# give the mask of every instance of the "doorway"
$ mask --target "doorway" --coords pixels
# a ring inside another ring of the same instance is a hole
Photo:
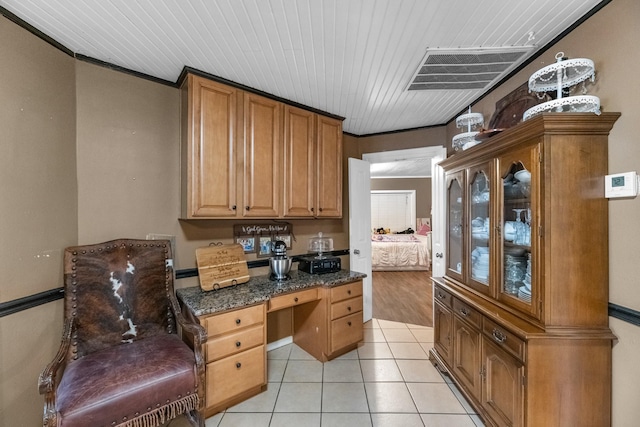
[[[373,317],[382,319],[428,326],[432,326],[432,297],[431,270],[427,271],[376,271],[372,273],[372,281]],[[437,156],[446,157],[446,149],[443,145],[416,149],[389,151],[378,153],[369,153],[363,154],[363,159],[371,162],[372,188],[377,187],[374,183],[391,179],[398,179],[431,177],[431,159]],[[429,206],[420,211],[415,212],[414,217],[431,217],[431,183],[427,179],[422,185],[428,193]]]

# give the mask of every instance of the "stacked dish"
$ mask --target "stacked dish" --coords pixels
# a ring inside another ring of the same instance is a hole
[[[489,235],[489,218],[484,219],[479,217],[472,220],[472,237],[477,240],[484,242],[488,241]]]
[[[530,289],[529,289],[524,286],[518,289],[518,298],[526,302],[531,303],[531,293]]]
[[[476,280],[484,282],[487,282],[488,278],[489,270],[489,248],[486,246],[477,246],[472,252],[472,277]]]

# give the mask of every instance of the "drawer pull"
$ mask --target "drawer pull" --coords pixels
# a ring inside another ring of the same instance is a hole
[[[241,363],[239,362],[236,363],[236,368],[239,369],[241,368]]]
[[[349,290],[347,291],[348,295],[351,295],[351,290]]]
[[[242,320],[238,318],[238,319],[235,320],[235,323],[238,325],[240,325],[241,321]]]
[[[459,310],[462,315],[466,317],[470,314],[469,310],[466,308],[462,308]]]
[[[297,298],[299,297],[295,297],[294,299],[294,303],[295,301],[297,303],[299,299]]]
[[[441,293],[438,293],[437,296],[439,299],[445,299],[446,297],[446,295]]]
[[[347,309],[349,311],[353,310],[352,309],[351,306],[348,306]]]
[[[352,323],[350,320],[348,323],[348,326],[351,326],[352,324]]]
[[[237,348],[238,346],[238,349],[241,345],[241,342],[239,341],[238,340],[235,344]]]
[[[505,334],[495,328],[494,328],[492,332],[492,335],[495,341],[499,343],[503,343],[506,341],[507,337]]]

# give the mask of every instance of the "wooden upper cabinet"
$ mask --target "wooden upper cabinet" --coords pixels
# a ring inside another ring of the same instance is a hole
[[[315,185],[315,131],[316,115],[312,112],[291,106],[285,105],[284,110],[285,143],[284,156],[284,207],[283,216],[288,217],[314,217],[315,195],[314,191]]]
[[[182,214],[183,218],[214,217],[235,217],[237,213],[236,141],[236,129],[238,118],[237,110],[239,93],[237,89],[189,74],[182,87],[183,96],[182,111],[183,134],[182,155]]]
[[[322,116],[318,116],[317,135],[317,148],[316,215],[318,217],[342,217],[342,121]]]
[[[244,92],[244,138],[242,159],[238,159],[238,164],[243,163],[243,217],[277,217],[280,213],[279,204],[282,185],[282,159],[283,147],[282,114],[283,107],[281,103],[255,94]]]
[[[342,216],[342,122],[304,109],[291,106],[279,101],[188,73],[181,87],[181,128],[182,218],[305,218],[324,217],[333,218]]]
[[[342,217],[342,124],[340,120],[328,118],[296,107],[285,106],[285,182],[284,217]]]

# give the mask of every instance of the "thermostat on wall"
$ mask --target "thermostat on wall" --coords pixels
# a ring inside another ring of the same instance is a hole
[[[636,197],[638,194],[638,176],[635,171],[626,173],[607,175],[605,177],[605,198]]]

